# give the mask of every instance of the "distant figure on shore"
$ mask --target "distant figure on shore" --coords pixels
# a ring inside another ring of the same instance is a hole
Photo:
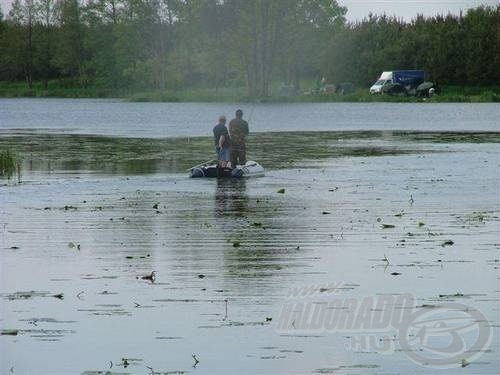
[[[226,168],[230,159],[231,141],[226,124],[226,118],[223,114],[219,118],[218,124],[213,128],[214,138],[214,142],[217,155],[218,163],[219,167]]]
[[[243,115],[243,111],[239,108],[236,112],[236,118],[232,119],[229,124],[229,131],[232,143],[230,155],[231,167],[234,168],[238,165],[245,165],[246,161],[246,138],[249,133],[249,129],[247,121],[242,119]]]

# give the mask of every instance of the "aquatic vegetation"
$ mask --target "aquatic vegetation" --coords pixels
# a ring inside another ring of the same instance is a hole
[[[81,245],[79,244],[77,244],[73,242],[69,242],[68,245],[69,248],[75,248],[75,246],[77,250],[81,250]]]
[[[20,180],[21,165],[20,158],[13,152],[8,149],[0,151],[0,177],[7,177],[9,180],[13,176],[17,174]]]
[[[278,190],[277,193],[282,194],[286,193],[285,192],[285,188],[282,188]]]
[[[395,225],[391,224],[382,224],[381,227],[382,229],[386,229],[395,228]]]
[[[2,147],[15,150],[24,155],[24,163],[30,163],[30,171],[48,171],[49,165],[51,171],[94,171],[105,174],[124,175],[134,175],[154,173],[184,173],[186,169],[199,163],[213,153],[212,140],[208,137],[185,137],[158,139],[144,138],[128,138],[97,136],[32,134],[29,145],[23,137],[9,136],[2,137],[1,143]],[[248,143],[249,157],[258,161],[267,169],[278,169],[294,167],[311,168],[311,161],[346,157],[373,157],[395,155],[430,153],[435,151],[427,147],[423,148],[419,143],[431,144],[436,143],[489,143],[500,142],[500,133],[474,133],[468,134],[448,132],[412,132],[392,131],[391,137],[395,143],[402,141],[405,146],[380,145],[374,147],[373,142],[385,138],[386,134],[380,131],[337,131],[299,132],[273,132],[253,133]],[[157,201],[152,201],[151,207],[158,203],[158,209],[161,204]],[[338,191],[335,186],[328,191]],[[77,208],[68,206],[68,210]]]
[[[465,295],[464,294],[460,292],[456,292],[455,294],[439,294],[439,297],[442,298],[446,298],[461,297],[465,297]]]

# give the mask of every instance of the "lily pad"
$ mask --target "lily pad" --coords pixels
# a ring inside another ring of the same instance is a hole
[[[4,335],[17,336],[19,331],[15,329],[3,329],[0,331],[0,335]]]

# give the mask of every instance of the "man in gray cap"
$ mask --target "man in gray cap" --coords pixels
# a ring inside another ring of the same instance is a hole
[[[225,168],[230,159],[230,155],[231,141],[228,131],[226,127],[226,118],[223,114],[219,118],[218,124],[213,128],[214,138],[214,142],[218,159],[219,167]]]

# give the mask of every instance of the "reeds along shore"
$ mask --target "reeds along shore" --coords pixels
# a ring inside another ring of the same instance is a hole
[[[9,179],[16,175],[20,178],[21,166],[20,159],[17,154],[8,149],[0,150],[0,177],[5,177]]]

